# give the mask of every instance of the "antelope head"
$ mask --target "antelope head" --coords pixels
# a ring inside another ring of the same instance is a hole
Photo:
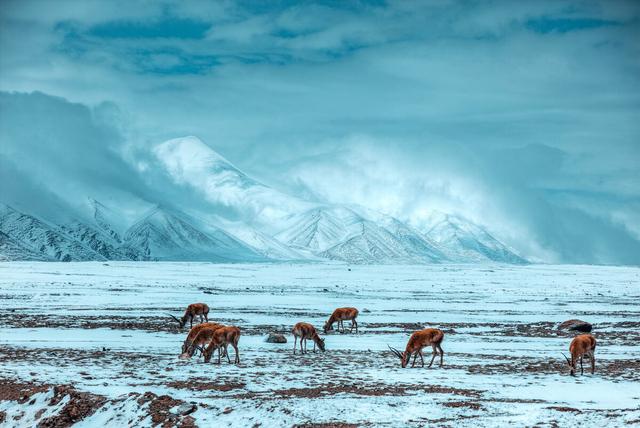
[[[204,361],[205,363],[209,363],[212,356],[214,352],[218,347],[211,343],[210,346],[209,346],[202,351],[202,355],[204,356]]]
[[[324,324],[323,330],[326,335],[329,331],[333,330],[333,324],[328,321]]]
[[[575,369],[573,365],[572,364],[571,360],[563,353],[562,354],[566,361],[569,367],[571,368],[570,375],[573,376],[575,375],[574,371]]]
[[[318,335],[316,342],[317,345],[323,353],[325,350],[325,340],[321,338]]]
[[[401,359],[401,362],[402,368],[406,367],[409,361],[410,357],[406,352],[401,352],[394,348],[393,348],[388,345],[388,346],[392,353]]]

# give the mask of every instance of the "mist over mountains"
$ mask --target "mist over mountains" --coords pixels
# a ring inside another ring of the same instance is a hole
[[[4,142],[1,160],[2,192],[0,196],[0,260],[78,261],[99,260],[155,260],[229,262],[307,261],[327,260],[356,263],[527,262],[480,226],[458,216],[438,214],[433,217],[432,227],[418,230],[396,218],[359,206],[307,200],[278,190],[261,182],[238,168],[198,138],[191,136],[172,139],[155,145],[129,161],[114,141],[107,105],[93,110],[41,94],[4,94],[2,137]],[[40,108],[37,128],[22,122],[21,109],[34,96]],[[60,110],[68,123],[60,124]],[[7,97],[11,99],[11,109],[7,108]]]
[[[315,177],[300,188],[284,185],[277,180],[267,183],[259,162],[251,161],[245,170],[234,165],[208,143],[192,136],[166,139],[137,134],[125,115],[114,104],[102,103],[91,107],[41,93],[0,93],[0,257],[4,260],[185,260],[224,262],[305,261],[336,261],[352,263],[408,263],[552,261],[590,263],[634,263],[639,243],[623,226],[589,217],[574,209],[568,218],[566,209],[555,211],[544,220],[558,229],[562,225],[567,241],[552,240],[550,234],[538,239],[525,228],[515,229],[490,216],[480,216],[475,204],[463,210],[448,211],[446,205],[423,211],[427,207],[431,190],[415,181],[414,204],[377,199],[390,192],[375,192],[379,180],[371,179],[369,189],[358,188],[359,202],[340,203],[361,170],[358,164],[335,163],[329,170],[330,157],[306,158],[288,170],[280,152],[269,153],[262,161],[267,168],[282,168],[277,175]],[[564,258],[545,257],[545,250],[581,244]],[[407,173],[400,162],[396,171],[389,171],[385,168],[369,170],[370,175],[390,173],[397,177]],[[317,193],[310,185],[326,179],[327,185]],[[514,207],[520,214],[531,207],[515,202]],[[372,208],[392,204],[394,215],[385,210]],[[406,194],[414,181],[406,181],[403,190]],[[405,207],[413,208],[412,214],[402,214]],[[508,220],[509,213],[504,211],[500,218]],[[371,191],[371,201],[361,197]],[[417,212],[422,216],[418,222],[413,221]],[[542,252],[531,252],[532,247],[542,248]],[[343,167],[345,174],[335,175]]]

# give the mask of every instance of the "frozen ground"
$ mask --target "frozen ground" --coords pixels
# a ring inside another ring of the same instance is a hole
[[[202,263],[90,263],[0,263],[0,426],[30,426],[48,417],[79,422],[79,426],[131,425],[234,426],[487,426],[628,426],[640,423],[640,268],[576,266],[355,266],[335,265],[222,265]],[[241,327],[240,366],[205,364],[201,360],[181,361],[177,359],[186,330],[179,332],[166,313],[178,315],[188,303],[200,301],[211,305],[210,319]],[[333,334],[326,336],[327,353],[292,356],[290,328],[298,321],[309,321],[319,329],[333,307],[358,306],[361,334]],[[569,377],[561,353],[567,350],[571,335],[555,331],[557,322],[576,317],[594,323],[598,342],[596,375]],[[403,348],[410,333],[427,325],[444,329],[445,367],[403,369],[386,345]],[[289,344],[270,344],[263,341],[269,332],[286,332]]]

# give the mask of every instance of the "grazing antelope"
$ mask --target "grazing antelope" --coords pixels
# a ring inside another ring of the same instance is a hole
[[[204,348],[206,352],[205,346],[209,344],[212,341],[214,333],[219,329],[224,327],[215,328],[217,327],[212,327],[206,328],[206,327],[199,330],[195,335],[195,337],[184,345],[185,350],[179,358],[188,358],[192,357],[197,350],[201,350],[201,352]]]
[[[215,329],[219,328],[224,327],[223,325],[218,323],[212,322],[208,322],[199,324],[192,328],[190,330],[186,338],[183,343],[182,348],[182,354],[186,354],[193,341],[199,332],[204,329]],[[201,351],[204,349],[200,349]]]
[[[240,330],[238,327],[230,326],[225,326],[214,330],[211,340],[209,344],[203,353],[205,363],[209,362],[214,351],[218,348],[218,365],[221,361],[220,349],[224,349],[229,363],[231,363],[226,347],[231,344],[235,351],[235,356],[234,363],[239,364],[240,362],[238,346],[238,342],[240,337]]]
[[[340,331],[340,327],[342,327],[342,334],[345,330],[343,322],[350,319],[351,323],[350,333],[355,326],[356,332],[357,335],[358,331],[358,325],[356,319],[359,313],[358,309],[350,307],[345,308],[339,308],[335,309],[331,316],[325,324],[323,328],[324,334],[328,333],[328,331],[333,330],[333,324],[337,322],[338,324],[338,331]]]
[[[404,352],[401,352],[396,349],[389,346],[392,352],[401,359],[402,368],[406,367],[412,355],[415,355],[411,367],[415,366],[417,356],[420,356],[423,368],[424,366],[424,362],[422,350],[426,346],[431,345],[433,352],[432,359],[428,367],[432,366],[433,362],[439,351],[440,357],[440,366],[443,366],[443,351],[441,347],[441,344],[444,338],[444,334],[440,329],[429,328],[414,332],[409,339]]]
[[[179,319],[171,314],[170,316],[179,323],[180,328],[182,328],[186,325],[187,321],[190,323],[190,328],[193,327],[193,319],[197,316],[199,316],[200,322],[208,322],[208,318],[209,308],[207,304],[203,303],[195,303],[188,305],[188,306],[184,314],[181,319]]]
[[[293,328],[292,332],[294,336],[294,347],[293,349],[295,355],[296,351],[296,347],[298,338],[300,338],[300,348],[302,354],[305,354],[307,351],[307,339],[312,339],[314,343],[313,351],[316,352],[316,344],[324,353],[325,349],[325,344],[324,339],[320,338],[315,328],[311,324],[303,322],[299,322]],[[302,346],[304,341],[304,347]]]
[[[570,368],[570,375],[575,377],[576,364],[579,357],[580,362],[581,374],[583,374],[583,356],[589,356],[591,363],[591,373],[594,374],[595,370],[595,357],[596,339],[590,334],[582,334],[575,337],[571,342],[569,348],[571,355],[571,361],[563,354]]]

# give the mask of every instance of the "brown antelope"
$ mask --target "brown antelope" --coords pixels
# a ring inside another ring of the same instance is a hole
[[[218,348],[218,365],[221,362],[220,349],[226,349],[227,345],[231,345],[235,351],[235,356],[234,363],[239,364],[240,362],[238,346],[238,342],[240,337],[240,330],[238,327],[230,326],[227,326],[216,329],[213,333],[211,340],[209,344],[203,353],[205,363],[209,362],[214,351]],[[228,353],[226,351],[228,362],[231,363]]]
[[[311,324],[303,322],[299,322],[293,328],[292,332],[294,336],[294,347],[293,349],[295,355],[296,351],[296,347],[298,338],[300,338],[300,348],[302,354],[305,354],[307,351],[307,340],[312,339],[314,343],[313,351],[316,352],[316,344],[324,353],[325,349],[325,344],[324,339],[320,338],[315,328]],[[302,346],[304,341],[304,347]]]
[[[190,330],[186,338],[183,343],[182,348],[182,354],[187,354],[187,351],[190,347],[193,341],[199,332],[205,328],[210,329],[215,329],[219,328],[224,327],[223,325],[218,323],[212,322],[207,322],[205,323],[199,324],[192,328]],[[199,350],[203,351],[203,347]]]
[[[570,375],[575,377],[576,364],[579,357],[581,373],[583,375],[583,356],[589,356],[591,363],[591,373],[594,374],[595,370],[595,357],[596,339],[590,334],[582,334],[575,337],[571,342],[569,348],[571,355],[571,361],[563,354],[570,368]]]
[[[444,338],[444,333],[438,329],[429,328],[414,332],[409,339],[404,352],[401,352],[396,349],[389,346],[392,352],[401,359],[402,368],[406,367],[412,355],[415,355],[411,367],[415,366],[417,356],[420,356],[423,368],[424,366],[424,362],[422,350],[426,346],[431,345],[433,352],[432,359],[428,367],[432,366],[433,362],[439,351],[440,357],[440,366],[443,366],[443,351],[441,347],[441,344]]]
[[[184,345],[185,350],[179,358],[191,358],[198,349],[202,351],[208,344],[212,341],[214,333],[219,329],[224,327],[204,327],[197,332],[192,340]]]
[[[351,324],[350,333],[355,326],[356,332],[357,335],[358,331],[358,325],[356,319],[359,313],[359,311],[355,308],[349,307],[344,308],[339,308],[335,309],[331,316],[325,324],[323,328],[324,334],[328,333],[328,331],[333,330],[333,324],[337,322],[338,324],[338,331],[340,331],[340,327],[342,327],[342,333],[345,333],[344,323],[342,323],[346,320],[350,320]]]
[[[170,316],[179,323],[180,328],[183,328],[188,321],[190,324],[190,328],[193,327],[193,319],[197,316],[199,316],[200,322],[208,322],[208,318],[209,308],[207,304],[203,303],[195,303],[188,305],[188,306],[184,314],[181,319],[179,319],[171,314]]]

